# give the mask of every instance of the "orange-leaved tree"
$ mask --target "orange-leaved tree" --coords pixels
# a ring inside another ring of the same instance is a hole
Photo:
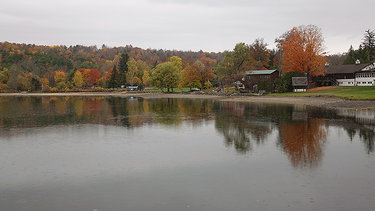
[[[203,88],[205,85],[205,83],[209,82],[210,84],[210,80],[214,79],[216,76],[213,69],[217,62],[215,59],[212,59],[208,57],[204,54],[200,59],[201,60],[197,60],[194,64],[198,70],[200,77],[200,81]]]
[[[95,84],[99,83],[100,79],[101,79],[101,75],[99,71],[96,69],[90,69],[89,80],[89,84],[97,85]]]
[[[86,85],[90,85],[88,84],[95,85],[100,82],[101,76],[100,72],[96,69],[80,69],[76,71],[82,72],[81,73],[83,78],[83,83]]]
[[[302,26],[292,28],[291,30],[287,32],[282,36],[277,41],[279,45],[282,49],[282,69],[283,73],[290,72],[300,72],[306,74],[309,80],[314,76],[324,75],[325,70],[324,67],[326,60],[324,49],[324,39],[320,29],[316,26],[312,25]]]
[[[179,84],[179,88],[182,88],[187,87],[191,89],[192,88],[201,88],[202,86],[200,81],[201,77],[200,76],[197,68],[196,67],[189,64],[186,64],[185,68],[181,71],[181,79]]]

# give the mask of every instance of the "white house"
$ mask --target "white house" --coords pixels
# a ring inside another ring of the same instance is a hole
[[[335,80],[336,80],[338,85],[341,86],[375,86],[375,61],[374,63],[368,64],[358,64],[360,63],[350,65],[346,65],[328,66],[326,76]]]
[[[358,71],[355,75],[355,80],[356,86],[375,86],[375,63],[373,63],[363,68],[359,73]]]

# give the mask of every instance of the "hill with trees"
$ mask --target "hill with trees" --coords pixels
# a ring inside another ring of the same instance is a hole
[[[324,75],[324,66],[327,61],[330,65],[353,64],[358,59],[363,63],[373,62],[375,58],[375,32],[371,30],[366,30],[361,44],[356,51],[352,46],[347,53],[332,55],[326,55],[324,47],[324,40],[323,35],[317,26],[310,25],[304,26],[302,25],[289,30],[275,40],[277,48],[273,49],[269,48],[267,43],[261,38],[256,39],[253,43],[247,44],[242,42],[235,45],[233,50],[215,53],[215,52],[144,49],[129,45],[122,47],[110,47],[103,45],[99,49],[95,46],[66,46],[62,45],[54,46],[0,42],[0,91],[65,91],[95,87],[116,88],[136,85],[140,87],[152,86],[168,90],[175,88],[210,88],[214,86],[227,86],[236,81],[242,81],[246,75],[246,71],[251,70],[281,69],[284,74],[291,72],[284,81],[289,81],[290,76],[296,73],[307,75],[309,78],[318,75]],[[276,87],[287,87],[286,84],[272,84],[271,91]]]

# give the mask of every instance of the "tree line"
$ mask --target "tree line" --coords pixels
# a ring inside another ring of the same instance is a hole
[[[87,47],[83,46],[44,46],[10,43],[4,42],[0,44],[0,90],[38,91],[41,90],[64,90],[78,88],[97,87],[112,88],[116,88],[127,85],[139,85],[143,86],[150,85],[149,79],[153,69],[160,70],[160,64],[169,62],[171,58],[179,58],[186,65],[193,64],[198,60],[206,64],[206,68],[212,69],[217,60],[221,59],[223,53],[182,51],[157,50],[136,48],[131,46],[110,48],[104,45],[99,50],[94,46]],[[179,72],[179,77],[185,79],[185,76],[180,76],[182,69],[182,65],[178,66]],[[207,64],[211,65],[209,68]]]
[[[236,81],[243,81],[246,71],[253,70],[280,69],[283,74],[288,76],[271,85],[265,81],[263,85],[282,91],[288,91],[290,76],[298,74],[305,75],[310,79],[316,76],[324,75],[324,67],[327,63],[334,64],[353,64],[358,59],[363,63],[372,62],[375,58],[375,33],[371,30],[366,31],[361,44],[356,51],[351,47],[347,53],[339,55],[327,55],[324,48],[324,39],[320,28],[312,25],[294,27],[275,39],[276,49],[270,49],[261,37],[250,44],[242,43],[236,44],[233,50],[220,53],[204,52],[158,50],[137,48],[129,45],[124,47],[108,47],[104,45],[99,49],[95,46],[47,46],[9,43],[5,42],[0,42],[0,90],[38,91],[43,90],[66,90],[80,88],[100,87],[107,88],[116,88],[135,85],[140,87],[151,86],[160,88],[166,91],[171,91],[175,88],[196,88],[205,89],[217,86],[227,86]]]
[[[374,62],[375,58],[375,31],[373,30],[367,29],[364,34],[360,45],[359,45],[357,49],[356,49],[351,45],[348,51],[344,53],[338,54],[328,55],[327,58],[328,62],[332,65],[353,64],[355,64],[358,59],[361,63],[369,63]]]

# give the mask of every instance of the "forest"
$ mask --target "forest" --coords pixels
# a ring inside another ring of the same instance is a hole
[[[128,45],[124,47],[110,47],[103,45],[99,48],[95,46],[66,46],[62,45],[54,46],[0,42],[0,92],[21,91],[44,91],[48,92],[65,91],[94,90],[98,91],[129,86],[137,86],[141,89],[148,87],[154,87],[171,92],[175,88],[192,88],[207,89],[220,86],[229,86],[244,77],[246,71],[251,70],[282,69],[282,73],[293,72],[312,76],[319,75],[324,75],[324,66],[327,62],[333,65],[348,64],[354,64],[358,58],[363,63],[373,62],[375,58],[375,34],[373,30],[365,31],[361,44],[356,51],[351,45],[348,52],[335,55],[326,55],[324,47],[324,40],[321,30],[315,25],[294,27],[275,39],[276,49],[270,49],[261,37],[250,44],[242,43],[237,43],[232,51],[215,52],[144,49]]]

